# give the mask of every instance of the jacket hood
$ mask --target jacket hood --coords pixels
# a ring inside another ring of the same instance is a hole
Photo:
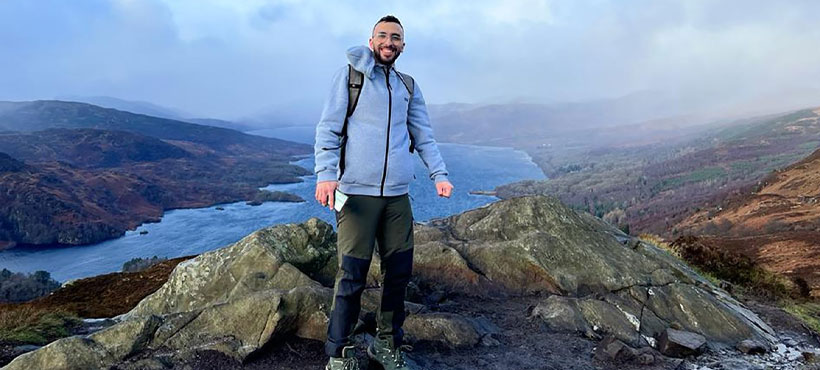
[[[368,78],[372,78],[373,71],[376,63],[373,53],[368,46],[355,46],[347,49],[347,55],[349,62],[356,70],[365,74]]]

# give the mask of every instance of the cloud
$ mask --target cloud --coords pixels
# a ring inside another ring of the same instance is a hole
[[[429,102],[570,101],[618,96],[645,90],[660,90],[719,103],[791,88],[820,89],[820,30],[814,17],[820,9],[820,3],[808,1],[775,2],[759,1],[618,1],[480,0],[468,3],[455,1],[335,2],[312,0],[208,0],[3,0],[0,9],[0,100],[29,100],[65,95],[107,95],[168,105],[202,116],[236,118],[273,110],[318,112],[333,71],[346,63],[344,52],[349,46],[365,43],[375,20],[388,13],[397,15],[405,25],[408,47],[398,66],[416,77]]]

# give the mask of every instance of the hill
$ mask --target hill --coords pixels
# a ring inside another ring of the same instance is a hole
[[[679,141],[668,140],[646,145],[624,145],[600,148],[570,150],[545,147],[536,149],[539,158],[549,158],[553,170],[551,179],[540,181],[527,181],[501,186],[497,190],[500,197],[509,197],[527,194],[544,194],[555,195],[574,208],[586,210],[630,230],[634,234],[647,232],[671,237],[679,233],[675,226],[685,218],[701,209],[720,203],[729,196],[747,191],[773,170],[793,163],[820,147],[820,127],[818,111],[806,109],[790,113],[742,120],[714,127],[703,128]]]
[[[56,128],[65,128],[69,129],[86,128],[132,132],[172,142],[177,141],[195,143],[225,154],[246,154],[250,151],[257,152],[261,151],[271,154],[278,154],[284,156],[307,153],[307,146],[277,139],[250,135],[230,129],[197,124],[104,108],[84,103],[56,101],[35,101],[31,102],[0,102],[0,131],[11,131],[30,132]]]
[[[257,199],[258,188],[273,183],[296,182],[310,171],[288,163],[297,156],[313,152],[308,145],[250,135],[233,130],[199,125],[102,108],[82,103],[40,101],[28,103],[0,103],[0,126],[8,130],[0,134],[0,185],[9,190],[0,193],[0,248],[30,245],[75,245],[93,243],[119,236],[142,223],[158,221],[166,209],[202,207],[214,204]]]
[[[820,149],[803,160],[773,172],[759,183],[752,191],[742,193],[695,213],[681,222],[678,227],[682,234],[701,236],[703,242],[713,247],[732,252],[748,257],[765,269],[791,278],[805,281],[813,296],[820,296],[820,239]]]

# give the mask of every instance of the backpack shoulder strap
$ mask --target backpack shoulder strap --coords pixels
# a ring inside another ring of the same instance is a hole
[[[355,111],[364,81],[364,74],[354,69],[352,65],[348,64],[348,105],[346,115],[341,132],[340,155],[339,160],[337,180],[340,180],[345,170],[345,159],[347,136],[347,131],[349,118],[353,113]]]
[[[410,100],[412,101],[414,94],[414,79],[410,75],[400,72],[396,71],[399,78],[402,82],[406,88],[410,96]],[[409,130],[409,125],[408,127],[408,131],[410,143],[409,149],[410,153],[413,153],[415,148],[415,139],[412,134]],[[409,110],[409,104],[408,107]]]
[[[348,102],[347,117],[350,117],[352,115],[356,108],[363,84],[364,80],[364,74],[361,72],[353,68],[353,66],[349,64],[348,66],[349,71],[348,86],[349,97]]]
[[[400,72],[396,71],[401,81],[402,81],[411,97],[411,100],[414,94],[414,79],[410,75]]]

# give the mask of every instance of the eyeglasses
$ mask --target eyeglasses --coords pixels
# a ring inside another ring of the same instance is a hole
[[[385,40],[389,37],[392,42],[401,42],[403,37],[399,34],[393,34],[389,35],[385,32],[380,32],[375,35],[374,34],[374,38],[380,41],[384,41]]]

